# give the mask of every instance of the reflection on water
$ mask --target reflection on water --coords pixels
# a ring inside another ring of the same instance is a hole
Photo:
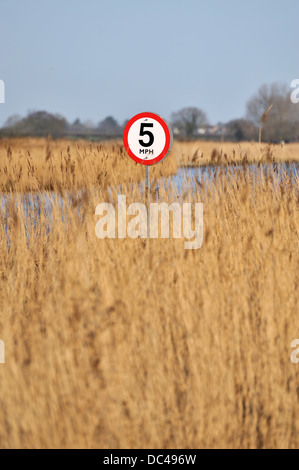
[[[199,182],[204,186],[213,183],[217,183],[217,179],[224,176],[230,181],[237,180],[244,175],[250,176],[254,183],[258,183],[262,177],[273,176],[274,182],[279,183],[285,179],[289,180],[291,184],[298,184],[299,172],[299,162],[294,163],[269,164],[260,165],[252,164],[245,167],[243,165],[221,166],[212,167],[212,166],[193,167],[181,168],[177,174],[168,179],[167,183],[168,187],[174,186],[180,195],[187,185],[191,190],[191,192],[196,191]]]
[[[180,168],[176,174],[168,178],[157,180],[153,187],[157,189],[162,187],[168,192],[180,196],[186,189],[192,193],[196,191],[199,185],[203,188],[224,180],[230,182],[236,181],[240,178],[244,177],[250,177],[253,183],[263,182],[263,178],[270,176],[274,185],[286,181],[298,190],[299,172],[299,162],[295,163],[287,163],[256,165],[252,164],[245,167],[241,165],[223,166],[212,167],[210,166]],[[54,192],[32,193],[24,195],[4,194],[0,195],[0,214],[6,229],[6,223],[5,219],[9,214],[9,206],[11,202],[21,201],[20,202],[28,219],[26,225],[34,227],[42,212],[49,222],[52,220],[53,210],[58,210],[63,220],[67,220],[66,209],[72,206],[72,198],[70,192],[65,191],[65,198]],[[140,195],[143,196],[144,192],[144,182],[139,182],[138,186],[140,189]],[[116,192],[125,194],[130,188],[123,188],[119,186]],[[156,198],[158,199],[159,191],[156,191]],[[78,205],[76,210],[80,211]],[[136,190],[136,183],[134,187]]]

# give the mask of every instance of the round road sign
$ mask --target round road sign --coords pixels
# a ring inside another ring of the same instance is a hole
[[[166,121],[156,114],[148,112],[144,112],[136,115],[130,119],[125,128],[123,135],[123,140],[125,148],[128,154],[134,161],[143,165],[152,165],[162,161],[170,150],[172,145],[173,138],[171,129],[166,122]]]

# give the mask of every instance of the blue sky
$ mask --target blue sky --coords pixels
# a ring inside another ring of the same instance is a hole
[[[295,78],[299,78],[299,26],[299,0],[252,0],[248,3],[237,0],[182,1],[172,0],[126,0],[0,0],[0,78],[6,83],[5,104],[0,104],[0,126],[12,114],[26,115],[30,110],[43,110],[64,115],[70,122],[78,117],[83,121],[90,119],[95,123],[112,114],[120,123],[139,112],[150,110],[168,118],[172,112],[186,106],[196,106],[206,111],[211,124],[244,116],[247,101],[263,83],[282,82],[289,84]]]

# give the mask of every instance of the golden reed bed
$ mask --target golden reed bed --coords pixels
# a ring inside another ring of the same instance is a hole
[[[95,235],[95,206],[108,198],[107,188],[99,184],[93,193],[86,191],[73,199],[73,208],[68,207],[68,198],[62,194],[66,217],[62,220],[59,199],[52,204],[52,217],[50,225],[45,206],[41,205],[38,218],[29,220],[21,203],[22,193],[6,194],[7,204],[1,213],[0,234],[0,337],[5,343],[6,363],[0,365],[0,448],[28,447],[147,448],[294,448],[299,446],[298,401],[299,365],[291,362],[291,341],[298,337],[298,265],[298,178],[292,182],[286,175],[280,183],[273,186],[274,174],[264,177],[259,169],[256,186],[250,174],[235,170],[232,175],[221,174],[216,184],[203,185],[199,182],[195,193],[190,194],[190,186],[186,183],[182,196],[185,201],[204,202],[204,242],[200,250],[184,250],[183,240],[97,239]],[[111,184],[143,177],[144,171],[126,159],[106,158],[102,149],[83,159],[89,148],[83,144],[78,151],[84,168],[80,177],[79,164],[75,168],[75,184],[94,184],[98,171],[107,171],[106,180]],[[11,158],[21,162],[26,174],[28,145],[25,141],[18,149],[24,156],[17,160],[13,147]],[[55,166],[58,177],[53,188],[59,188],[72,174]],[[141,198],[137,185],[124,191],[130,203]],[[67,156],[64,144],[56,142],[54,156],[59,161],[59,152]],[[172,196],[161,187],[160,201],[171,202]],[[170,173],[176,167],[171,157],[166,162]],[[25,176],[24,187],[31,185],[31,177]],[[77,144],[71,147],[71,162]],[[1,154],[1,170],[6,156]],[[164,171],[164,167],[156,166],[155,171]],[[111,197],[115,200],[117,196],[114,190]]]
[[[225,165],[233,163],[249,163],[294,162],[299,161],[299,143],[285,144],[258,144],[254,142],[244,142],[240,143],[230,142],[218,142],[196,141],[194,142],[175,142],[173,153],[177,161],[180,166],[220,165]]]
[[[31,191],[61,191],[66,189],[75,191],[80,188],[91,188],[98,187],[105,188],[144,179],[144,167],[134,163],[127,155],[124,150],[121,142],[90,143],[86,141],[51,140],[45,139],[2,139],[0,143],[0,188],[5,192],[14,191],[18,192]],[[153,177],[167,176],[176,172],[177,166],[175,159],[171,158],[163,161],[160,165],[156,165],[152,171]]]
[[[4,192],[17,191],[15,192],[51,190],[61,191],[65,189],[72,189],[114,186],[144,179],[144,168],[132,162],[124,151],[122,141],[91,143],[83,140],[79,141],[24,138],[0,139],[0,190]],[[192,142],[179,142],[175,141],[170,155],[161,163],[152,167],[152,177],[168,176],[175,173],[179,166],[223,165],[252,162],[261,163],[287,161],[291,162],[299,161],[299,144],[273,145],[250,143],[227,143],[198,141]]]

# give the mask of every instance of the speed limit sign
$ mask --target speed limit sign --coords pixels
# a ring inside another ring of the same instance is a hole
[[[171,128],[168,125],[165,120],[155,113],[145,112],[136,115],[130,119],[125,128],[123,136],[123,140],[125,148],[128,154],[134,161],[143,165],[152,165],[162,161],[170,150],[172,145],[173,137]]]

